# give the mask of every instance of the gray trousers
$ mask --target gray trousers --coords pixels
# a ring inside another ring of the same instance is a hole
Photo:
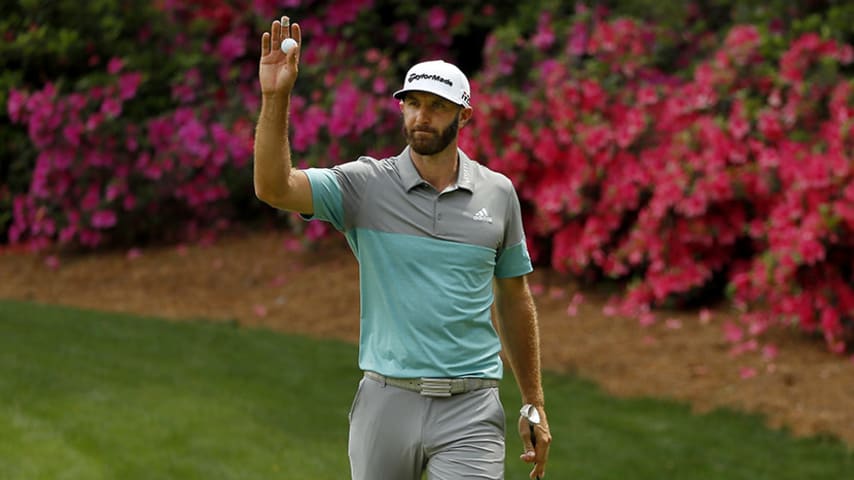
[[[421,480],[425,469],[429,480],[458,480],[467,479],[500,480],[504,478],[505,436],[505,418],[497,388],[487,388],[443,398],[427,397],[414,392],[387,385],[373,379],[362,378],[350,412],[349,454],[352,480]]]

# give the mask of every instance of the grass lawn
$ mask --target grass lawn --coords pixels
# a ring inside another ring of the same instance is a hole
[[[156,319],[44,306],[0,300],[0,479],[19,480],[42,479],[349,479],[346,450],[348,410],[359,376],[354,345],[203,322],[174,323]],[[854,470],[854,451],[828,439],[800,440],[764,428],[758,418],[730,412],[696,416],[681,404],[649,399],[614,399],[578,378],[547,374],[545,380],[554,443],[547,479],[757,479],[791,480],[845,478]],[[527,478],[528,467],[517,460],[520,447],[511,421],[508,434],[507,479]],[[509,372],[501,390],[510,419],[515,421],[519,398]]]

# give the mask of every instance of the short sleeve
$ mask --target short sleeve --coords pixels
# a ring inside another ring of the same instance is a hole
[[[319,168],[312,168],[304,171],[311,185],[314,215],[301,215],[306,220],[321,220],[331,223],[338,231],[343,231],[345,223],[343,197],[338,177],[333,169]]]
[[[518,277],[532,272],[533,268],[527,248],[523,226],[519,201],[515,190],[511,187],[508,200],[508,206],[506,210],[505,229],[502,247],[498,250],[495,269],[495,277],[502,278]]]
[[[329,222],[339,231],[346,232],[352,227],[361,207],[362,197],[369,189],[370,183],[376,179],[376,161],[369,157],[361,157],[357,160],[338,165],[331,168],[312,168],[304,170],[311,184],[314,214],[302,217],[307,220],[317,219]]]

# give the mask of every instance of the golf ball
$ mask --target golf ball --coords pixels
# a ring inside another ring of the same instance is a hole
[[[296,46],[297,46],[297,42],[292,38],[285,38],[281,43],[281,47],[280,47],[283,53],[287,54],[290,50]]]

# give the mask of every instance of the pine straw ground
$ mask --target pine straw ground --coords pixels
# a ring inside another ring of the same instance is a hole
[[[797,435],[824,435],[837,437],[854,448],[854,361],[826,353],[822,342],[795,332],[777,332],[769,339],[779,351],[772,360],[756,352],[733,356],[720,328],[728,313],[716,310],[709,321],[701,321],[697,312],[673,312],[651,327],[641,327],[635,321],[605,316],[602,312],[605,296],[587,291],[574,316],[566,312],[575,291],[554,272],[540,270],[530,277],[539,310],[544,368],[560,372],[570,372],[593,381],[616,396],[651,396],[688,402],[698,413],[721,407],[762,414],[772,428],[785,428]],[[358,335],[358,297],[357,264],[340,239],[325,241],[299,252],[287,247],[295,243],[279,232],[233,234],[208,245],[177,246],[85,255],[59,254],[59,266],[46,262],[44,256],[8,251],[0,253],[0,297],[163,317],[173,319],[202,319],[237,322],[242,325],[355,341]]]

